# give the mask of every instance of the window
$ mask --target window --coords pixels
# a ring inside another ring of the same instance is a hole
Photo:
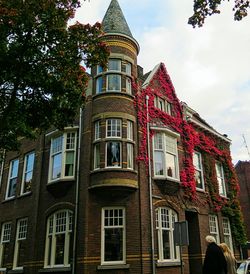
[[[156,133],[154,136],[154,175],[157,177],[179,179],[178,162],[177,140],[177,138],[171,136],[164,133]]]
[[[32,152],[25,155],[24,166],[23,177],[21,190],[21,194],[27,193],[31,191],[31,189],[33,173],[34,164],[35,154],[36,153]]]
[[[102,93],[103,89],[102,91],[103,85],[103,77],[101,76],[97,78],[96,79],[96,94]]]
[[[131,79],[128,77],[126,77],[126,91],[128,94],[132,94],[132,88]]]
[[[174,261],[179,260],[179,255],[177,247],[174,244],[174,223],[178,221],[178,220],[176,212],[169,208],[161,207],[156,209],[156,227],[158,238],[158,240],[159,262],[166,261]]]
[[[45,255],[45,263],[44,267],[68,267],[70,264],[70,260],[72,256],[70,252],[72,249],[72,238],[71,240],[72,234],[72,212],[68,210],[62,210],[58,211],[49,217],[47,221],[47,232],[46,236]]]
[[[50,166],[50,170],[49,181],[54,181],[60,179],[74,179],[75,169],[76,147],[76,133],[74,132],[67,132],[62,135],[52,139],[51,142]]]
[[[7,188],[6,195],[6,199],[10,198],[15,197],[16,193],[17,178],[18,174],[19,160],[17,159],[13,160],[10,163],[9,175]]]
[[[111,71],[121,71],[121,60],[117,59],[109,59],[108,64],[108,70]]]
[[[106,143],[106,166],[109,167],[121,167],[121,142],[111,141]]]
[[[224,241],[228,246],[231,250],[232,252],[233,250],[232,237],[231,233],[230,222],[228,218],[224,217],[222,219],[223,231]]]
[[[111,74],[107,75],[107,91],[121,91],[121,76],[117,74]]]
[[[219,193],[221,196],[225,196],[226,198],[226,191],[224,175],[223,167],[221,163],[217,162],[216,161],[216,166],[215,164],[216,170],[217,180],[219,188]]]
[[[127,168],[132,169],[133,169],[133,144],[129,143],[127,143]]]
[[[125,73],[130,76],[131,76],[132,71],[132,67],[131,63],[127,62],[125,62]]]
[[[27,218],[23,219],[18,220],[17,225],[16,237],[14,254],[13,269],[16,269],[23,268],[24,259],[25,251],[25,247],[27,235]]]
[[[156,108],[160,109],[161,111],[165,112],[170,115],[172,115],[172,104],[168,101],[164,99],[157,96],[155,96],[154,104]]]
[[[107,119],[107,132],[106,137],[119,137],[120,139],[121,135],[121,119]]]
[[[6,268],[7,261],[8,257],[9,249],[10,247],[9,246],[11,234],[11,223],[9,222],[2,224],[1,234],[0,243],[0,268]]]
[[[101,138],[101,136],[100,132],[101,134],[100,129],[100,121],[96,121],[95,124],[95,131],[94,140],[97,140]]]
[[[129,120],[127,122],[127,139],[129,140],[133,140],[133,122]]]
[[[94,143],[94,169],[99,169],[100,167],[100,143],[96,143],[95,145]]]
[[[202,161],[201,154],[197,152],[194,152],[193,159],[193,163],[195,170],[195,176],[196,188],[200,189],[204,189],[203,171],[202,166]]]
[[[101,258],[102,264],[124,264],[125,262],[125,208],[106,208],[102,209],[102,238],[101,245],[102,243],[101,254]]]
[[[217,243],[221,242],[220,241],[219,235],[218,224],[218,220],[216,215],[209,215],[209,226],[210,234],[215,237]]]
[[[118,118],[108,118],[105,123],[107,127],[100,127],[101,120],[94,123],[94,130],[93,153],[93,170],[106,167],[110,168],[121,168],[123,162],[125,168],[132,169],[134,168],[134,154],[133,131],[134,126],[132,121],[128,120],[126,121],[127,125],[126,131],[123,131],[122,123],[122,119]],[[105,137],[101,139],[101,129],[105,130]]]

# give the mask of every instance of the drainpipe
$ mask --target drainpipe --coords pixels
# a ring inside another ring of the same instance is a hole
[[[80,164],[80,160],[81,144],[82,126],[82,108],[80,108],[79,121],[79,130],[78,145],[77,162],[76,181],[75,203],[75,207],[74,226],[73,245],[73,251],[72,270],[72,274],[75,274],[76,266],[76,258],[77,260],[76,253],[77,237],[77,233],[78,215],[79,197],[79,182]]]
[[[155,261],[154,257],[155,253],[154,248],[154,230],[153,215],[154,217],[153,210],[152,189],[152,183],[151,164],[151,158],[150,141],[150,137],[149,122],[148,103],[149,97],[150,96],[146,95],[146,103],[147,121],[147,141],[148,159],[148,173],[149,179],[148,177],[149,189],[149,194],[150,212],[150,216],[151,234],[151,256],[152,270],[152,274],[155,274],[156,272],[155,265]]]
[[[0,188],[1,186],[2,179],[3,173],[4,162],[5,156],[5,149],[2,151],[0,151],[0,158],[1,156],[0,161]]]

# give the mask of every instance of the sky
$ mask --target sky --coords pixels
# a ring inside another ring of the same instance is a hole
[[[138,56],[138,64],[144,68],[144,74],[152,69],[160,62],[164,63],[172,81],[179,100],[185,102],[193,109],[199,113],[202,118],[221,134],[227,134],[231,141],[231,151],[234,165],[239,161],[250,161],[250,105],[250,15],[239,22],[234,21],[232,8],[233,0],[223,2],[221,9],[221,14],[211,16],[205,21],[205,25],[201,28],[194,28],[186,22],[192,14],[193,0],[118,0],[127,22],[134,37],[140,45],[140,52]],[[82,6],[77,10],[75,19],[81,23],[90,23],[101,22],[111,0],[87,0],[82,2]]]

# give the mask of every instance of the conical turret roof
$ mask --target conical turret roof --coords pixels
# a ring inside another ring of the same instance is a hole
[[[132,34],[127,23],[119,4],[117,0],[112,0],[107,10],[102,22],[104,31],[106,33],[111,34],[115,33],[116,34],[122,34],[130,37],[133,38]]]

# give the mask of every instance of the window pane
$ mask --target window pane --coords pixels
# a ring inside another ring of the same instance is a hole
[[[127,62],[126,64],[125,62],[125,73],[129,75],[131,75],[131,73],[132,69],[130,68],[132,68],[131,63]]]
[[[107,122],[107,137],[121,137],[121,120],[119,119],[108,119]]]
[[[10,179],[9,183],[9,187],[8,196],[9,197],[15,196],[16,192],[17,178],[12,178],[14,179]]]
[[[105,231],[105,237],[104,241],[105,241],[104,249],[105,255],[104,260],[107,261],[122,261],[123,259],[123,228],[106,228]]]
[[[100,168],[100,144],[98,143],[99,144],[95,144],[94,147],[94,169]]]
[[[66,153],[65,168],[65,176],[73,176],[74,170],[74,153],[75,155],[74,151],[70,151],[72,152],[68,152]]]
[[[34,162],[35,154],[34,152],[27,155],[26,154],[25,161],[25,165],[24,179],[23,184],[22,193],[25,193],[31,190],[31,181],[33,176],[33,172]]]
[[[62,150],[62,146],[63,136],[60,136],[60,137],[53,139],[52,140],[52,154],[54,154],[58,152],[61,152]]]
[[[156,135],[155,133],[154,140],[154,148],[158,150],[162,150],[163,148],[163,135],[161,133],[157,133]]]
[[[96,80],[96,94],[102,93],[103,81],[103,77],[98,77]]]
[[[126,91],[128,94],[132,94],[132,88],[131,79],[127,77],[126,78]]]
[[[154,154],[154,167],[155,175],[164,175],[164,156],[163,152],[159,151],[155,151]]]
[[[128,120],[127,123],[127,139],[132,140],[133,140],[133,122]]]
[[[167,172],[167,176],[170,177],[177,178],[176,169],[176,162],[175,158],[176,159],[174,155],[170,154],[166,154],[166,162]]]
[[[171,258],[170,251],[170,237],[169,233],[170,234],[168,230],[164,230],[162,231],[163,247],[163,259],[169,259]]]
[[[108,84],[107,89],[109,91],[121,91],[121,77],[120,75],[110,74],[111,75],[107,75],[107,80]]]
[[[108,70],[115,71],[121,71],[121,61],[119,60],[113,59],[109,59],[108,64]]]
[[[107,166],[120,167],[121,165],[120,153],[120,149],[121,143],[119,142],[108,142],[107,145]]]
[[[94,125],[95,129],[95,133],[94,140],[100,139],[101,135],[100,137],[100,121],[96,121]]]
[[[128,142],[127,147],[127,168],[129,168],[133,169],[133,144],[129,144]]]
[[[56,179],[61,177],[61,173],[62,161],[62,154],[60,153],[58,154],[57,154],[53,156],[52,171],[52,178],[50,179]]]
[[[60,234],[56,235],[56,246],[55,263],[56,265],[63,264],[64,264],[64,250],[65,238],[65,234]]]

